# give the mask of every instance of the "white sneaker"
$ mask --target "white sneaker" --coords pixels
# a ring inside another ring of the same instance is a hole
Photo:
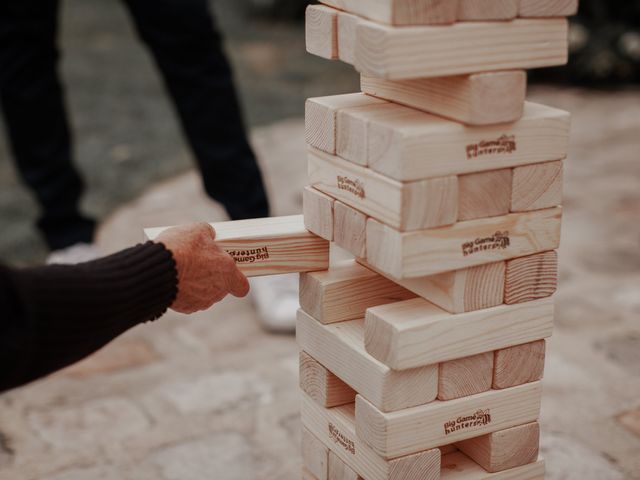
[[[263,327],[268,331],[276,333],[295,333],[296,313],[299,307],[299,287],[298,274],[285,274],[275,276],[255,277],[251,279],[251,295],[258,312]]]
[[[78,243],[66,248],[52,251],[45,262],[49,265],[54,264],[76,264],[91,261],[101,257],[102,255],[99,249],[94,244],[84,243]]]

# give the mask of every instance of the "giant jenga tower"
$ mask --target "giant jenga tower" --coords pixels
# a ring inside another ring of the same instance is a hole
[[[306,229],[352,253],[356,259],[331,266],[328,270],[301,274],[297,339],[300,346],[304,478],[317,480],[544,479],[545,469],[539,454],[539,423],[546,339],[552,334],[560,228],[563,161],[567,154],[570,114],[525,100],[526,69],[566,64],[568,49],[566,16],[576,13],[578,0],[322,0],[326,5],[309,6],[306,20],[307,50],[316,55],[351,63],[361,75],[361,93],[309,99],[306,106],[309,184],[304,193],[304,218]]]

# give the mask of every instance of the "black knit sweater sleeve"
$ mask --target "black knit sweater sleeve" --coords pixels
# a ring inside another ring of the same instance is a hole
[[[22,385],[73,363],[89,355],[135,325],[161,316],[173,302],[177,294],[177,269],[171,253],[162,245],[149,242],[101,259],[73,266],[59,265],[18,270],[0,267],[0,391]]]

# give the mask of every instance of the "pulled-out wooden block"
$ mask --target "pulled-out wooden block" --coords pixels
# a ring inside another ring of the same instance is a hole
[[[537,341],[497,350],[494,354],[493,389],[502,389],[511,387],[540,380],[544,374],[545,352],[546,344],[544,340]]]
[[[493,351],[440,363],[439,368],[439,383],[438,400],[450,400],[468,396],[490,390],[492,385],[493,373],[493,363],[494,355]]]
[[[323,407],[329,408],[354,402],[356,393],[354,390],[305,352],[300,352],[300,388]]]
[[[305,135],[306,143],[321,150],[332,154],[336,154],[336,129],[337,113],[340,109],[386,103],[386,101],[360,93],[353,94],[347,94],[313,98],[307,99],[305,106]]]
[[[539,454],[540,428],[537,422],[527,424],[514,427],[462,441],[456,444],[460,450],[489,472],[499,472],[536,462]]]
[[[327,324],[362,318],[364,317],[366,309],[370,307],[404,300],[415,297],[415,295],[392,281],[358,264],[352,260],[348,260],[332,266],[329,270],[300,274],[300,304],[303,310],[323,324]]]
[[[458,213],[458,220],[463,221],[509,214],[511,205],[512,169],[505,169],[462,175],[458,177],[459,192]]]
[[[329,449],[312,433],[307,429],[303,427],[301,444],[302,450],[302,457],[304,468],[311,474],[319,480],[328,480],[328,471]]]
[[[306,39],[306,48],[309,53],[331,60],[338,58],[337,12],[335,9],[320,5],[309,5],[306,10],[306,19],[305,23]]]
[[[367,310],[365,325],[365,348],[369,354],[394,370],[402,370],[456,359],[547,338],[552,335],[554,306],[552,299],[543,299],[516,305],[503,305],[482,310],[458,314],[451,314],[422,299],[414,299],[393,304],[374,307]]]
[[[517,19],[506,22],[461,22],[449,26],[400,28],[362,21],[358,25],[356,34],[355,67],[361,74],[387,79],[404,79],[428,77],[438,77],[498,70],[523,69],[562,65],[568,60],[568,24],[565,18],[547,19]]]
[[[309,180],[313,187],[372,217],[377,219],[401,231],[416,230],[455,223],[457,216],[457,177],[451,176],[404,183],[391,179],[369,169],[328,154],[317,149],[310,148],[308,158]]]
[[[511,211],[515,212],[528,211],[548,208],[562,204],[563,184],[563,164],[562,160],[555,161],[530,165],[515,168],[513,172],[513,182],[511,204]]]
[[[361,212],[337,200],[335,204],[334,228],[335,234],[335,244],[359,258],[364,258],[366,255],[366,230],[367,216]]]
[[[305,227],[302,214],[293,216],[275,217],[214,223],[211,224],[216,232],[216,243],[233,258],[241,271],[248,277],[323,270],[329,267],[329,242],[309,232]],[[146,237],[154,241],[162,232],[171,227],[145,228]]]
[[[519,0],[519,15],[522,17],[554,17],[571,16],[577,14],[579,1],[577,0]]]
[[[337,20],[338,50],[338,55],[340,60],[346,63],[353,64],[355,57],[356,35],[356,31],[359,20],[358,16],[341,11],[339,11]]]
[[[545,465],[543,460],[539,460],[535,462],[501,472],[493,473],[489,473],[478,464],[461,452],[456,452],[443,456],[440,480],[544,480],[545,472]]]
[[[457,17],[458,21],[502,20],[507,20],[515,18],[518,14],[519,0],[459,0],[459,5]]]
[[[558,248],[560,239],[562,207],[468,221],[460,222],[450,226],[409,232],[401,232],[372,218],[367,220],[367,262],[379,270],[395,278],[401,279],[426,276],[529,255]]]
[[[368,480],[437,480],[440,476],[440,463],[441,455],[438,449],[432,449],[390,460],[386,460],[374,452],[363,440],[362,436],[356,434],[356,424],[354,408],[354,404],[347,405],[330,409],[324,409],[313,402],[310,398],[303,394],[301,410],[302,424],[328,447],[341,460],[362,477]]]
[[[501,169],[560,159],[567,156],[570,122],[570,113],[526,101],[522,118],[515,123],[470,128],[434,115],[416,111],[410,116],[387,117],[370,121],[368,139],[369,143],[367,164],[374,170],[399,181],[409,181],[433,177]]]
[[[364,350],[364,321],[356,320],[327,325],[321,324],[299,309],[297,321],[297,340],[300,347],[351,387],[383,411],[393,411],[430,402],[436,398],[438,386],[438,366],[434,365],[403,371],[394,371],[374,358]]]
[[[389,459],[464,440],[537,420],[540,412],[541,396],[541,384],[537,382],[503,390],[492,390],[467,397],[446,401],[438,401],[424,405],[388,413],[382,412],[360,395],[356,396],[356,427],[357,435],[382,457]]]
[[[508,260],[506,265],[505,292],[505,304],[514,304],[528,302],[536,299],[549,297],[554,294],[557,288],[558,276],[558,259],[556,250]]]
[[[353,470],[345,463],[334,453],[330,451],[329,454],[329,480],[364,480]]]
[[[314,234],[329,241],[333,241],[334,211],[334,206],[335,200],[331,197],[311,187],[307,186],[303,192],[303,212],[305,227]]]
[[[407,80],[386,80],[374,77],[361,76],[361,90],[368,94],[470,125],[489,125],[516,121],[522,117],[526,92],[526,75],[524,71],[508,71],[480,73],[447,77],[413,79]]]
[[[447,24],[455,22],[457,15],[458,0],[378,0],[365,2],[361,0],[322,0],[322,3],[381,23],[397,25],[424,25]]]

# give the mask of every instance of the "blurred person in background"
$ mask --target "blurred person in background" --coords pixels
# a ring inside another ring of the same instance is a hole
[[[57,41],[59,0],[1,0],[0,5],[0,99],[14,159],[21,178],[32,190],[42,211],[37,224],[51,251],[48,263],[77,263],[101,256],[94,244],[95,221],[80,212],[79,204],[83,191],[83,182],[73,163],[71,134],[64,101],[64,94],[57,70],[59,56]],[[269,206],[260,170],[247,138],[229,64],[222,47],[222,40],[206,0],[123,0],[132,17],[139,36],[150,50],[174,104],[188,142],[196,158],[207,194],[222,204],[232,220],[269,216]],[[277,331],[293,331],[297,306],[297,286],[295,276],[257,279],[253,282],[253,296],[266,328]]]

